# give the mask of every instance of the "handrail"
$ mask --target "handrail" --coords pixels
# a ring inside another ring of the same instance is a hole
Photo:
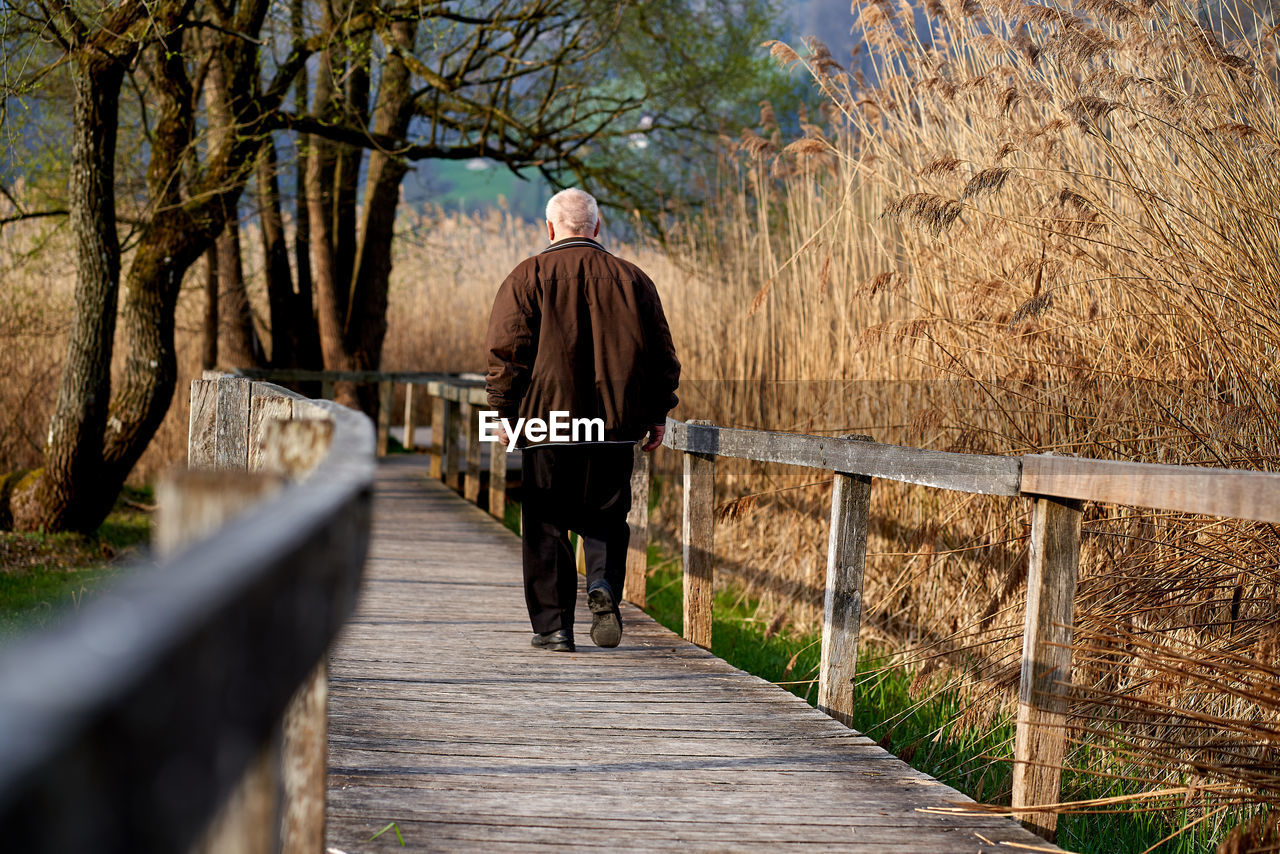
[[[818,706],[843,723],[851,721],[872,478],[881,478],[965,492],[1024,497],[1032,501],[1027,600],[1014,753],[1013,809],[1026,826],[1052,841],[1056,832],[1056,813],[1036,807],[1058,803],[1065,751],[1072,636],[1084,500],[1280,523],[1280,473],[1095,460],[1045,454],[1004,457],[949,453],[878,444],[858,438],[836,438],[718,427],[707,422],[681,422],[668,418],[665,446],[684,452],[684,637],[709,648],[711,643],[714,542],[713,481],[717,456],[819,468],[834,472]]]
[[[245,472],[251,445],[284,459],[289,431],[263,412],[333,425],[298,463],[313,470],[305,481],[273,486],[279,478],[194,473],[177,478],[199,494],[202,481],[213,501],[243,512],[154,566],[138,568],[54,630],[26,638],[0,654],[0,836],[13,851],[183,851],[194,845],[248,769],[276,763],[268,778],[280,781],[280,752],[289,753],[291,718],[300,702],[317,703],[307,691],[332,639],[352,611],[369,538],[375,433],[367,418],[331,403],[306,400],[284,389],[242,379],[193,382],[193,397],[217,404],[205,413],[214,424],[215,452],[245,453]],[[280,827],[296,818],[290,803],[281,822],[254,829],[287,851],[308,850],[310,840],[323,839],[323,758],[320,754],[320,828]],[[319,707],[319,751],[323,751],[323,683]],[[247,496],[265,489],[277,490],[257,504]],[[204,424],[193,411],[193,438]],[[314,760],[316,732],[310,732],[310,751]],[[263,793],[274,804],[275,787]]]
[[[668,419],[664,445],[674,450],[854,473],[970,493],[1013,496],[1019,494],[1020,465],[1017,457],[954,453],[822,436],[720,427],[709,424],[697,424]]]
[[[384,382],[422,384],[433,382],[444,382],[462,385],[483,385],[484,377],[478,373],[424,372],[403,371],[395,372],[372,370],[321,370],[286,368],[235,368],[224,371],[229,375],[264,381],[287,382],[349,382],[359,384],[374,384]]]
[[[1028,455],[1023,457],[1022,494],[1111,503],[1180,512],[1274,523],[1280,523],[1280,473],[1207,467],[1100,460],[1052,455]]]
[[[851,722],[872,481],[879,478],[962,492],[1024,498],[1032,502],[1026,611],[1014,757],[1013,809],[1026,826],[1050,840],[1055,837],[1057,816],[1048,806],[1059,801],[1071,675],[1071,642],[1084,500],[1280,523],[1280,473],[1104,461],[1046,454],[1007,456],[954,453],[874,443],[867,437],[833,437],[720,427],[706,422],[668,420],[664,446],[683,453],[683,510],[684,637],[707,648],[711,646],[715,523],[714,500],[715,459],[723,457],[816,468],[834,473],[817,706],[840,721]],[[486,397],[472,374],[461,382],[457,378],[429,380],[426,391],[432,399],[431,473],[472,501],[481,502],[482,450],[475,418]],[[625,598],[643,607],[650,456],[637,451],[632,488],[631,538]],[[493,476],[487,494],[490,513],[503,517],[506,477]],[[506,448],[496,442],[489,447],[490,472],[506,474]],[[390,380],[384,380],[384,396],[389,410]],[[406,434],[412,436],[410,413],[406,404]]]

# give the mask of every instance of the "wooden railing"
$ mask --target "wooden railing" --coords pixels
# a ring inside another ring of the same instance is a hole
[[[814,468],[834,472],[817,705],[833,717],[849,725],[854,705],[853,688],[863,601],[863,577],[872,480],[880,478],[953,491],[1026,499],[1032,503],[1027,595],[1014,756],[1013,811],[1026,826],[1049,840],[1056,835],[1057,813],[1045,808],[1059,801],[1066,742],[1075,597],[1084,503],[1088,501],[1280,523],[1280,474],[1205,468],[1101,461],[1051,455],[1003,456],[952,453],[874,443],[866,436],[827,437],[718,427],[707,422],[669,420],[664,446],[683,453],[683,636],[710,649],[714,566],[714,487],[717,456]],[[383,383],[384,413],[389,412],[392,381],[425,386],[432,403],[431,474],[502,519],[506,500],[507,454],[499,442],[485,450],[478,438],[477,414],[486,401],[478,375],[366,374],[337,377],[332,378]],[[637,449],[630,523],[632,531],[624,598],[643,607],[651,458]],[[482,493],[482,458],[489,456],[489,489]],[[412,445],[412,424],[406,424],[407,444]],[[314,372],[303,379],[325,379]]]
[[[53,631],[23,639],[3,652],[0,669],[0,848],[25,852],[95,851],[314,852],[324,849],[326,650],[352,609],[369,540],[374,442],[374,428],[366,417],[327,402],[306,400],[281,388],[244,379],[220,378],[193,382],[188,469],[160,485],[154,548],[159,565],[139,568]]]
[[[872,478],[882,478],[955,491],[1026,498],[1032,505],[1030,557],[1014,756],[1013,811],[1026,826],[1049,840],[1055,837],[1057,814],[1041,808],[1059,802],[1071,679],[1071,648],[1083,502],[1093,501],[1234,518],[1280,523],[1280,474],[1092,460],[1050,455],[1005,457],[950,453],[872,443],[865,437],[836,438],[723,428],[704,422],[668,421],[667,446],[684,453],[684,635],[707,648],[711,643],[715,458],[721,456],[823,469],[834,473],[819,680],[819,708],[847,723],[853,710],[853,678],[856,665]]]

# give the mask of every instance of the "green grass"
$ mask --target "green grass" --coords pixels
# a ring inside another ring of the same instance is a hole
[[[153,499],[150,489],[126,489],[113,511],[95,534],[88,537],[70,533],[42,534],[0,533],[0,553],[4,556],[0,569],[0,643],[6,642],[25,631],[46,626],[68,612],[77,610],[85,600],[106,585],[119,574],[125,563],[120,559],[150,538],[150,516],[136,504],[150,504]]]
[[[459,208],[470,211],[504,204],[518,215],[535,220],[539,218],[549,192],[546,182],[537,173],[530,173],[527,179],[518,177],[507,168],[495,164],[484,170],[468,170],[466,161],[435,161],[430,164],[430,182],[433,186],[429,201],[447,209]]]
[[[859,655],[854,727],[906,762],[981,802],[1006,805],[1010,802],[1013,723],[1007,719],[991,729],[966,729],[958,725],[962,700],[958,693],[937,683],[913,686],[914,674],[903,668],[885,667],[885,651],[864,647]],[[712,652],[737,667],[779,685],[816,705],[820,635],[780,632],[766,638],[767,626],[755,616],[757,603],[731,588],[715,593]],[[1058,842],[1065,849],[1093,854],[1144,851],[1190,820],[1186,812],[1163,813],[1123,809],[1112,812],[1060,816]],[[649,546],[648,611],[661,624],[679,633],[682,628],[682,577],[678,559]],[[1196,854],[1213,851],[1223,828],[1248,817],[1241,811],[1226,825],[1209,821],[1154,849],[1161,854]],[[1137,792],[1136,785],[1068,771],[1064,778],[1064,796],[1071,799],[1092,799]],[[1076,753],[1071,763],[1115,772],[1114,761],[1096,748],[1091,755]]]

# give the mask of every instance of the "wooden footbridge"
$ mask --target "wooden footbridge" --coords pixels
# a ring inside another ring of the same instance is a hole
[[[495,520],[435,481],[416,458],[391,459],[378,465],[372,545],[360,604],[330,659],[328,846],[349,853],[399,849],[392,829],[371,843],[370,837],[394,821],[409,849],[771,850],[776,849],[949,852],[1010,851],[1002,841],[1044,847],[1044,842],[1007,817],[951,814],[967,798],[927,777],[788,692],[740,671],[660,626],[636,607],[623,606],[624,640],[618,649],[597,649],[579,631],[576,655],[531,649],[520,580],[520,541]],[[579,607],[578,625],[590,625],[585,608]]]
[[[671,421],[666,444],[683,454],[685,638],[663,629],[632,605],[623,605],[624,640],[618,649],[595,649],[582,632],[574,655],[531,650],[520,585],[518,540],[500,524],[508,460],[494,449],[490,489],[482,492],[474,383],[439,376],[324,374],[317,379],[383,383],[384,414],[390,411],[390,381],[424,385],[434,398],[430,469],[418,456],[375,459],[390,425],[247,378],[209,378],[193,383],[189,470],[159,489],[155,565],[143,567],[59,628],[0,651],[0,839],[5,849],[26,852],[340,852],[531,849],[750,850],[801,847],[858,851],[1051,851],[1066,731],[1071,631],[1083,500],[1103,501],[1280,523],[1280,475],[1044,457],[1000,458],[899,448],[862,440],[736,430]],[[1029,499],[1033,506],[1026,625],[1014,766],[1013,818],[986,810],[904,764],[849,728],[871,478]],[[818,709],[710,655],[714,474],[717,457],[737,457],[825,469],[835,473]],[[637,509],[646,507],[647,470],[633,480]],[[633,516],[633,547],[646,537],[644,513]],[[627,599],[642,600],[644,586],[628,584]]]

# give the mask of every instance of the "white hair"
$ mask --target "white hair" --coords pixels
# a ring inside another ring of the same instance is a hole
[[[593,236],[599,220],[598,206],[595,198],[581,189],[570,188],[561,191],[552,196],[546,206],[546,219],[556,227],[558,236]]]

